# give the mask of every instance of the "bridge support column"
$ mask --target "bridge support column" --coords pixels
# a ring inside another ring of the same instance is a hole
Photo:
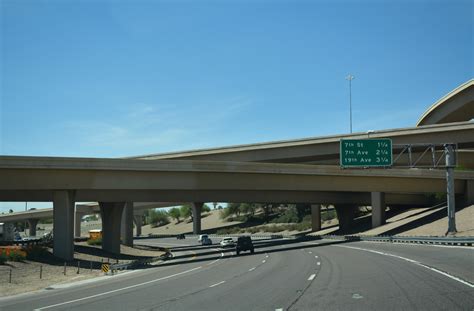
[[[76,210],[75,212],[74,229],[74,236],[77,237],[81,237],[81,223],[83,216],[87,215],[85,214],[87,213],[80,212]]]
[[[193,226],[193,234],[200,234],[201,232],[201,212],[203,204],[202,202],[194,202],[192,205]]]
[[[466,207],[474,204],[474,180],[466,180],[465,200]]]
[[[354,221],[355,212],[357,208],[357,206],[356,205],[348,204],[337,204],[339,205],[335,205],[335,207],[339,223],[339,230],[344,231],[350,228],[352,225]]]
[[[133,202],[126,202],[123,211],[121,225],[121,234],[122,244],[133,247]]]
[[[381,192],[372,192],[371,194],[372,216],[372,228],[375,228],[385,224],[386,222],[386,214],[385,193]]]
[[[29,236],[36,236],[36,232],[37,226],[39,219],[28,219],[27,222],[28,222],[29,230]]]
[[[69,261],[74,259],[74,191],[55,191],[53,195],[53,254],[58,258]]]
[[[120,231],[122,214],[125,203],[123,202],[99,202],[101,218],[102,220],[102,249],[113,254],[120,254]]]
[[[320,231],[321,229],[321,205],[319,204],[311,204],[311,212],[312,226],[312,230],[313,232]]]
[[[134,222],[136,229],[136,236],[141,236],[142,232],[143,219],[143,215],[139,214],[135,214],[134,217]]]

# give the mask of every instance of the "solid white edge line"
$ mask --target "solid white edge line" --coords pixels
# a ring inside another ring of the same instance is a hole
[[[321,265],[321,262],[317,262],[317,265]]]
[[[208,286],[211,288],[219,285],[225,283],[225,281],[220,281],[222,282],[219,282],[215,284]]]
[[[38,311],[47,309],[59,306],[77,302],[93,298],[98,297],[117,292],[133,288],[163,280],[167,279],[193,271],[203,268],[200,266],[195,268],[183,271],[175,274],[145,282],[125,287],[114,290],[109,291],[93,295],[77,299],[60,303],[43,307],[34,309]]]
[[[266,261],[267,260],[263,260],[262,263],[265,263]]]
[[[277,308],[279,309],[275,309],[275,311],[283,311],[283,309],[281,308]]]
[[[420,243],[422,244],[416,243],[402,243],[394,242],[393,245],[410,246],[423,246],[432,247],[461,249],[474,250],[474,247],[470,246],[450,245],[444,245],[425,243]],[[364,243],[381,244],[387,244],[387,242],[373,241],[360,241]]]
[[[221,258],[217,259],[205,265],[211,265],[221,260],[219,259]]]
[[[445,272],[432,267],[426,265],[414,260],[400,256],[388,253],[367,249],[356,247],[337,245],[333,246],[360,250],[374,253],[391,257],[395,257],[396,258],[401,259],[414,264],[425,268],[438,273],[447,277],[451,279],[459,282],[469,287],[474,288],[474,284],[471,283],[467,281],[461,279],[455,276],[449,274]]]
[[[308,279],[308,281],[311,281],[315,278],[316,274],[312,274]]]
[[[252,271],[256,269],[256,267],[254,267],[250,269],[247,271]]]
[[[315,256],[315,258],[318,258],[318,256]]]

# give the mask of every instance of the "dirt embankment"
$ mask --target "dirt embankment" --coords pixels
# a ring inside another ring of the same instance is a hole
[[[84,243],[76,243],[75,247],[74,260],[70,262],[65,262],[52,256],[52,250],[48,249],[46,254],[35,260],[27,260],[20,262],[12,262],[8,261],[5,265],[0,265],[0,297],[29,292],[42,289],[46,289],[52,285],[63,284],[92,278],[104,275],[101,269],[102,262],[121,263],[129,262],[134,260],[143,259],[161,256],[164,252],[160,250],[149,248],[143,246],[133,248],[121,245],[121,254],[118,256],[114,256],[103,251],[100,247],[87,245],[84,241]]]

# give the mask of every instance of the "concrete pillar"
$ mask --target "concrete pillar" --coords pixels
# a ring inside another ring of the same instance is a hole
[[[193,225],[193,234],[200,234],[201,232],[201,212],[203,204],[202,202],[194,202],[192,205]]]
[[[36,236],[36,232],[37,226],[39,219],[28,219],[29,231],[29,236]]]
[[[465,199],[465,205],[467,206],[474,205],[474,180],[466,180]]]
[[[133,247],[133,202],[126,202],[123,211],[121,225],[121,234],[122,244]]]
[[[120,231],[122,214],[125,203],[123,202],[99,202],[101,218],[102,220],[102,249],[113,254],[120,254]]]
[[[141,236],[142,232],[143,216],[141,215],[134,215],[134,221],[136,229],[136,236]]]
[[[312,226],[312,230],[313,232],[320,231],[321,229],[321,205],[319,204],[311,204],[311,212]]]
[[[76,210],[75,212],[74,225],[74,237],[81,237],[81,223],[83,216],[87,215],[85,214],[87,213],[80,212]]]
[[[385,224],[386,222],[386,214],[385,193],[381,192],[372,192],[371,194],[372,216],[372,228],[375,228]]]
[[[74,259],[74,191],[67,191],[55,191],[53,195],[53,254],[58,258],[69,261]]]
[[[339,223],[339,230],[344,231],[348,229],[352,226],[355,214],[357,207],[356,205],[348,204],[337,204],[339,205],[335,205],[335,207]]]

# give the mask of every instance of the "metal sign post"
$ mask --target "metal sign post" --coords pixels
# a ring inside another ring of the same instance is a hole
[[[447,192],[447,204],[448,226],[448,230],[446,234],[452,234],[457,232],[456,228],[455,217],[455,201],[454,178],[454,170],[455,164],[454,153],[454,149],[452,144],[445,144],[446,162],[446,170]]]

